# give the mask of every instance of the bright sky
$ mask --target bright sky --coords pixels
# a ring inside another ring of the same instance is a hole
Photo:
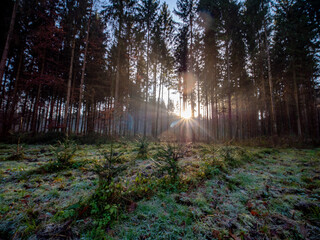
[[[175,7],[176,9],[176,0],[163,0],[160,2],[166,2],[168,5],[171,11],[172,12]]]

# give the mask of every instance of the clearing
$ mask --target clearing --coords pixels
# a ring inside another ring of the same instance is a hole
[[[102,145],[78,145],[74,153],[63,148],[59,149],[46,145],[34,145],[24,146],[22,157],[18,158],[12,154],[15,145],[0,145],[0,239],[231,239],[319,239],[320,233],[320,149],[291,149],[251,148],[232,146],[197,144],[189,144],[173,148],[173,152],[179,153],[177,157],[168,150],[166,144],[124,141]],[[110,181],[96,169],[105,161],[104,156],[116,156],[114,166],[107,169],[117,170],[120,174],[112,176]],[[57,164],[57,157],[61,152],[70,154],[72,159],[66,166]]]

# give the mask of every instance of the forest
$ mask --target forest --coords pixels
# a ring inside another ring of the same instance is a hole
[[[105,239],[228,239],[232,240],[299,239],[318,240],[320,235],[320,5],[318,0],[0,0],[0,33],[0,239],[60,240]]]
[[[149,136],[155,139],[172,138],[181,141],[211,141],[242,140],[260,137],[282,136],[305,139],[319,139],[319,3],[310,0],[286,1],[249,0],[240,2],[223,0],[211,1],[178,1],[172,12],[165,2],[128,0],[118,1],[21,1],[2,1],[1,34],[0,50],[2,54],[0,71],[1,87],[1,135],[4,140],[18,134],[32,136],[49,133],[76,135],[102,135],[106,138],[121,137]],[[183,117],[190,118],[188,135],[184,129]]]

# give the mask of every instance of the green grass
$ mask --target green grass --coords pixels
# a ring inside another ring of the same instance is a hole
[[[125,167],[121,174],[113,177],[113,181],[121,186],[115,196],[120,198],[113,203],[107,201],[104,205],[116,204],[117,208],[111,220],[92,214],[90,201],[98,186],[98,177],[94,170],[95,166],[104,160],[100,153],[111,148],[110,144],[92,145],[79,145],[70,165],[66,168],[49,171],[39,171],[55,159],[47,145],[24,146],[24,160],[7,160],[14,145],[0,144],[0,221],[0,238],[9,239],[14,235],[20,239],[36,238],[38,233],[55,229],[72,219],[69,230],[83,239],[235,239],[304,239],[305,234],[309,239],[317,239],[320,233],[320,169],[320,149],[298,149],[244,148],[229,146],[198,144],[181,148],[183,157],[178,160],[179,174],[178,182],[173,184],[169,180],[168,171],[164,171],[155,163],[158,152],[167,145],[149,142],[148,155],[142,158],[138,157],[137,143],[126,141],[113,144],[113,151],[121,157],[114,163],[116,167]]]

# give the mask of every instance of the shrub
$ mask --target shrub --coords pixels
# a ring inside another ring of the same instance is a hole
[[[24,147],[18,144],[17,147],[18,148],[12,149],[12,154],[5,159],[5,160],[12,161],[19,161],[24,159],[25,158],[24,151]]]
[[[78,148],[76,144],[72,141],[66,138],[63,142],[58,141],[58,143],[56,146],[52,147],[52,150],[55,156],[55,161],[54,165],[55,165],[59,168],[63,168],[67,167],[71,165],[71,161],[73,158]]]
[[[94,170],[94,172],[98,175],[99,181],[99,188],[110,185],[114,178],[121,172],[127,168],[124,166],[116,166],[115,164],[119,162],[121,162],[121,156],[124,154],[120,153],[115,153],[113,150],[113,146],[111,143],[110,150],[111,151],[105,151],[101,152],[103,156],[105,161],[101,164],[96,164]]]
[[[206,178],[209,178],[215,175],[219,175],[221,172],[222,171],[226,171],[226,168],[224,162],[220,160],[215,157],[207,158],[205,157],[201,165],[201,169],[203,172]]]
[[[171,181],[173,183],[178,181],[179,173],[181,172],[181,168],[178,165],[178,160],[183,157],[182,153],[177,150],[177,149],[170,145],[165,149],[160,149],[160,150],[157,155],[158,164],[160,168],[160,172],[165,172],[169,175],[170,179],[170,183]]]
[[[149,149],[149,143],[147,139],[145,138],[140,138],[139,142],[138,143],[138,157],[143,159],[147,158],[148,153]]]

